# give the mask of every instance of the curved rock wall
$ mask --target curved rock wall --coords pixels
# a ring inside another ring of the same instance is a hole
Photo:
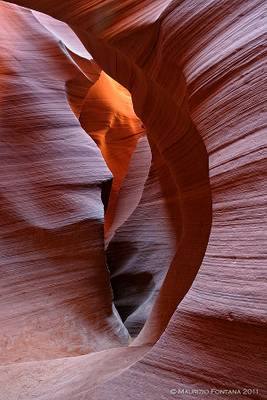
[[[3,378],[3,400],[36,398],[45,400],[86,399],[163,399],[224,398],[231,389],[233,398],[265,399],[266,319],[266,284],[264,242],[266,206],[265,156],[266,144],[264,96],[264,2],[259,0],[148,1],[116,0],[86,2],[79,0],[57,3],[43,0],[36,2],[24,0],[14,3],[49,15],[68,24],[77,36],[65,24],[1,1],[1,95],[2,124],[1,149],[4,171],[1,180],[2,191],[1,260],[3,304],[0,315],[2,329],[0,371]],[[104,195],[107,206],[104,226],[103,191],[113,175],[112,190]],[[128,346],[128,331],[132,337]]]

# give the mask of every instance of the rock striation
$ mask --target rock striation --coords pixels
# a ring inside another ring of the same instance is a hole
[[[266,123],[264,57],[264,2],[260,0],[205,0],[198,2],[190,0],[92,0],[48,1],[19,0],[11,2],[0,1],[0,98],[1,120],[0,150],[1,158],[0,199],[0,324],[0,364],[1,400],[30,399],[50,400],[181,399],[207,398],[264,399],[266,395],[266,250],[265,246],[266,194]]]

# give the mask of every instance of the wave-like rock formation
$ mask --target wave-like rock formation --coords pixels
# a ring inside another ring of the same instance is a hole
[[[0,1],[0,143],[1,165],[0,190],[0,400],[49,400],[182,399],[207,398],[266,399],[266,253],[264,249],[266,214],[266,128],[264,57],[264,0],[202,0],[198,2],[190,0],[73,0],[56,2],[49,0],[21,0],[10,2]]]

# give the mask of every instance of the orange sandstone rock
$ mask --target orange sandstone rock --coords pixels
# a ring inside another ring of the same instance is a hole
[[[219,398],[226,396],[238,399],[264,399],[266,395],[266,299],[266,253],[264,249],[264,218],[266,213],[265,154],[266,145],[264,95],[264,1],[223,1],[103,0],[39,1],[0,2],[1,50],[0,60],[1,154],[1,245],[0,322],[2,400],[38,398],[43,400],[170,399]],[[110,196],[106,186],[113,176]],[[106,206],[104,235],[104,202]]]

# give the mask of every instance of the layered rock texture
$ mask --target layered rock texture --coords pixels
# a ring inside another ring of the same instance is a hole
[[[266,75],[264,67],[265,2],[261,0],[123,0],[74,0],[55,2],[50,0],[0,2],[0,275],[0,400],[116,400],[157,400],[207,398],[266,399],[267,323],[266,281]]]

